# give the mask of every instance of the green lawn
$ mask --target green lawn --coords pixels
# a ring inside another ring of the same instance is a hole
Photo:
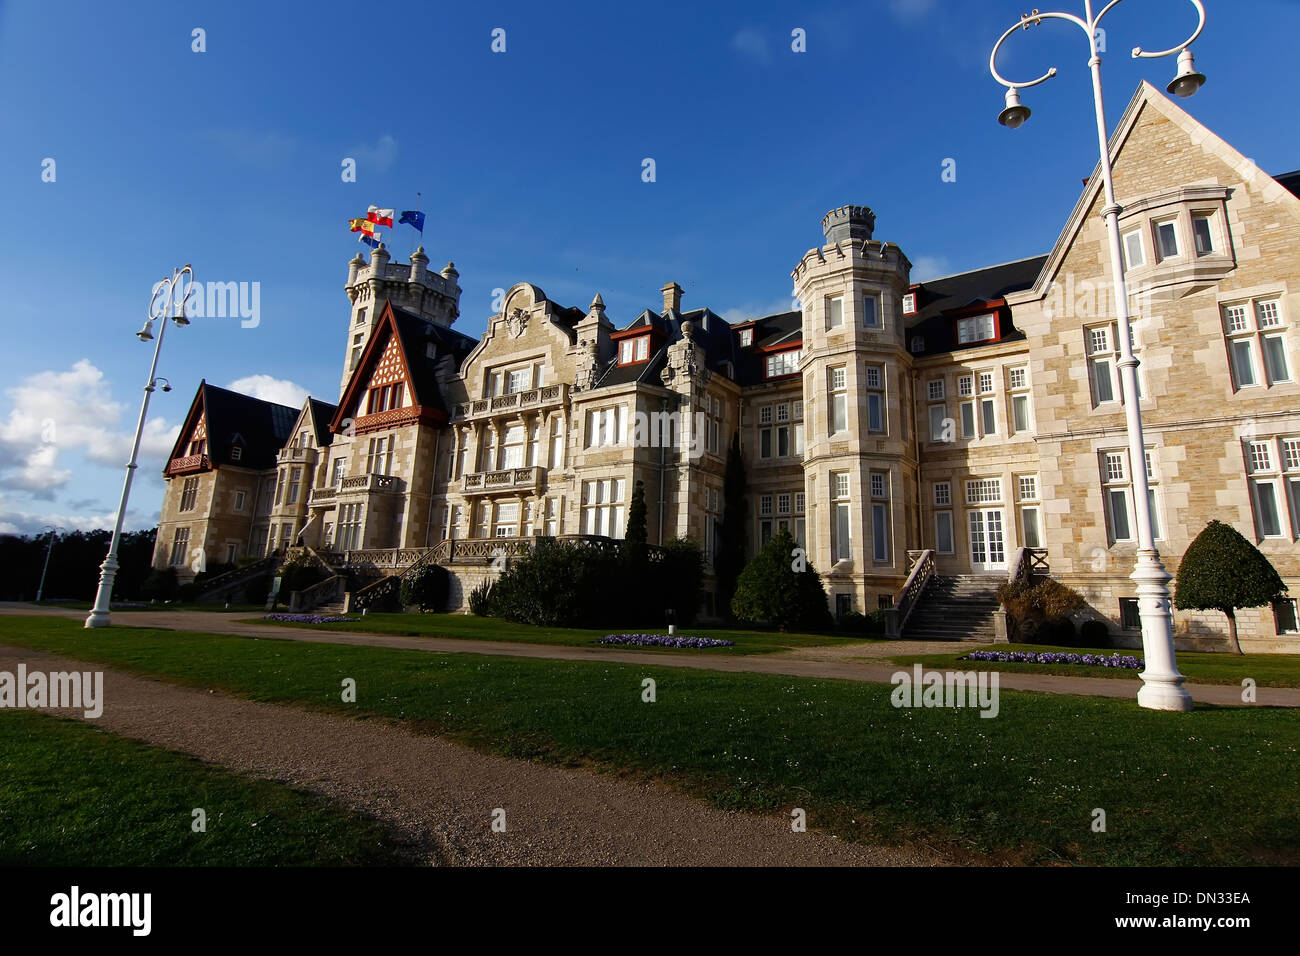
[[[1140,649],[1100,650],[1024,644],[989,644],[963,648],[959,653],[897,655],[888,659],[893,663],[910,666],[919,662],[927,669],[994,670],[1004,673],[1029,673],[1097,677],[1139,682],[1138,671],[1089,666],[965,661],[958,659],[974,650],[1077,653],[1143,657]],[[1210,684],[1239,685],[1245,677],[1255,680],[1257,686],[1300,688],[1300,655],[1261,654],[1241,655],[1218,653],[1179,652],[1176,657],[1179,671],[1191,681]]]
[[[0,642],[72,655],[203,688],[221,688],[262,701],[296,703],[340,713],[383,716],[496,753],[596,768],[666,781],[728,808],[776,812],[805,807],[812,823],[845,837],[897,841],[918,837],[1015,861],[1069,861],[1104,864],[1214,864],[1300,861],[1300,714],[1287,710],[1201,707],[1191,714],[1152,713],[1120,700],[1003,691],[997,719],[981,719],[976,710],[894,709],[888,685],[616,664],[515,659],[122,628],[85,631],[76,621],[0,617]],[[342,679],[357,680],[358,704],[340,703]],[[641,702],[644,677],[657,680],[657,703]],[[1107,811],[1108,832],[1092,833],[1093,808]]]
[[[270,782],[245,778],[179,754],[118,737],[86,724],[27,711],[0,710],[0,865],[115,866],[214,865],[326,865],[401,864],[405,857],[378,822],[330,805],[322,799]],[[192,832],[195,807],[206,812],[206,832]]]
[[[499,619],[460,614],[370,613],[363,617],[358,614],[348,615],[357,619],[355,623],[309,624],[266,621],[261,617],[244,619],[244,623],[270,624],[330,631],[351,631],[413,636],[460,638],[490,641],[520,642],[551,645],[592,646],[597,639],[613,633],[634,633],[667,634],[666,628],[593,629],[573,628],[548,628],[514,623]],[[696,649],[690,653],[747,655],[777,652],[799,647],[866,643],[872,639],[859,635],[850,637],[822,634],[801,634],[706,627],[679,628],[679,635],[734,641],[731,647]],[[625,649],[657,653],[674,648],[646,647]]]

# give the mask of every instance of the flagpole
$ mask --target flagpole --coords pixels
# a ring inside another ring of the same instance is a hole
[[[408,258],[414,253],[415,243],[414,227],[412,224],[413,231],[412,242],[408,254]],[[422,193],[417,190],[417,202],[414,209],[421,210],[421,201]]]

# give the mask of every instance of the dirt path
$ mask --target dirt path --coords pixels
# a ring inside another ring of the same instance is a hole
[[[441,637],[415,637],[358,632],[322,631],[272,625],[239,623],[251,612],[157,611],[113,611],[113,622],[122,625],[264,637],[304,642],[411,649],[441,653],[466,653],[541,659],[597,661],[745,673],[775,674],[800,677],[887,683],[900,666],[877,661],[888,654],[947,653],[957,645],[952,642],[897,642],[805,648],[763,655],[725,656],[696,652],[652,652],[606,648],[489,641]],[[1011,673],[1003,670],[999,676],[1000,689],[1134,699],[1140,685],[1135,675],[1132,679]],[[1259,687],[1255,704],[1243,704],[1239,686],[1188,683],[1188,688],[1195,701],[1223,706],[1300,707],[1300,688]],[[0,615],[46,615],[84,619],[85,612],[0,602]]]
[[[950,861],[936,852],[915,846],[885,847],[845,843],[818,832],[792,833],[789,818],[725,812],[660,785],[629,782],[609,775],[487,755],[436,737],[420,736],[380,720],[361,720],[251,701],[105,670],[104,715],[90,722],[110,732],[188,754],[235,771],[285,782],[382,819],[417,846],[430,865],[644,865],[653,866],[942,865]],[[98,670],[101,666],[0,644],[0,669],[13,673],[21,660],[31,670]],[[506,832],[491,832],[494,809],[505,809]]]

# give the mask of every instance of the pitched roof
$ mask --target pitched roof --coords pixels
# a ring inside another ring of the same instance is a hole
[[[911,289],[917,297],[917,314],[906,317],[908,346],[911,350],[912,340],[918,336],[924,338],[924,348],[912,352],[919,355],[951,351],[961,348],[978,347],[982,342],[959,347],[955,339],[955,326],[948,313],[999,302],[1012,293],[1032,288],[1049,256],[1042,255],[915,284]],[[1022,333],[1009,326],[1009,312],[1004,312],[1001,340],[1024,338]]]
[[[201,416],[205,417],[208,457],[213,466],[232,465],[259,470],[274,466],[278,451],[288,439],[300,410],[239,393],[201,381],[184,424],[173,448],[171,458],[183,457],[181,451]],[[238,461],[231,459],[231,447],[241,441],[242,453]]]
[[[1300,170],[1288,173],[1280,174],[1273,177],[1277,182],[1294,195],[1300,198]]]
[[[733,369],[739,366],[739,355],[732,326],[724,319],[705,307],[685,313],[670,309],[660,313],[647,309],[620,331],[643,329],[657,330],[664,336],[661,347],[645,362],[621,366],[615,357],[598,376],[594,388],[605,388],[637,382],[656,385],[662,385],[659,375],[665,365],[668,346],[680,340],[682,323],[689,321],[692,325],[692,338],[704,350],[705,367],[718,374],[726,374],[725,362],[731,362]]]
[[[447,413],[450,404],[443,399],[438,381],[438,364],[449,354],[457,367],[478,344],[476,340],[396,307],[386,298],[379,307],[375,326],[333,416],[331,427],[338,427],[342,416],[357,405],[373,368],[387,346],[391,335],[395,332],[410,379],[413,403],[428,409]]]
[[[337,412],[337,406],[314,398],[308,397],[314,429],[314,435],[317,447],[323,448],[331,444],[333,435],[329,428],[329,424]]]

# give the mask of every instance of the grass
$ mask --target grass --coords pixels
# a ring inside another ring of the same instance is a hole
[[[928,669],[985,670],[996,670],[1003,673],[1029,673],[1109,678],[1137,682],[1139,671],[1075,665],[1033,664],[959,660],[973,650],[1113,654],[1142,658],[1142,649],[1088,649],[1026,644],[989,644],[964,648],[958,653],[897,655],[888,659],[893,663],[909,666],[918,662]],[[1300,688],[1300,655],[1259,654],[1255,655],[1179,652],[1177,656],[1178,669],[1189,681],[1209,684],[1240,685],[1243,679],[1252,678],[1258,686]]]
[[[405,862],[399,849],[379,823],[280,784],[241,777],[186,756],[114,736],[92,726],[29,711],[0,710],[0,865],[113,866],[205,865],[379,865]],[[192,832],[195,807],[206,812],[206,832]]]
[[[423,637],[439,637],[570,646],[593,646],[597,639],[613,633],[638,633],[667,634],[666,629],[654,628],[597,629],[560,627],[550,628],[514,623],[500,619],[458,614],[371,613],[362,618],[359,614],[349,615],[357,618],[356,623],[310,624],[267,621],[261,618],[244,619],[243,623],[268,624],[328,631],[345,631]],[[732,647],[698,649],[691,653],[731,655],[763,654],[784,651],[799,647],[858,644],[872,640],[862,635],[849,637],[823,634],[803,634],[704,627],[679,628],[679,634],[733,641]],[[650,654],[681,649],[647,647],[619,649],[642,650]]]
[[[788,813],[793,806],[807,809],[809,822],[844,837],[888,841],[933,840],[1015,862],[1065,861],[1098,864],[1216,864],[1300,862],[1300,714],[1288,710],[1199,707],[1191,714],[1152,713],[1118,700],[1003,691],[997,719],[981,719],[976,710],[894,709],[889,685],[617,664],[530,660],[123,628],[85,631],[73,620],[0,617],[0,642],[69,655],[203,688],[218,688],[263,701],[300,704],[348,715],[385,717],[492,752],[663,780],[725,808]],[[341,680],[357,680],[358,704],[340,703]],[[643,678],[657,680],[657,703],[641,702]],[[1094,807],[1107,810],[1108,832],[1091,832]]]

